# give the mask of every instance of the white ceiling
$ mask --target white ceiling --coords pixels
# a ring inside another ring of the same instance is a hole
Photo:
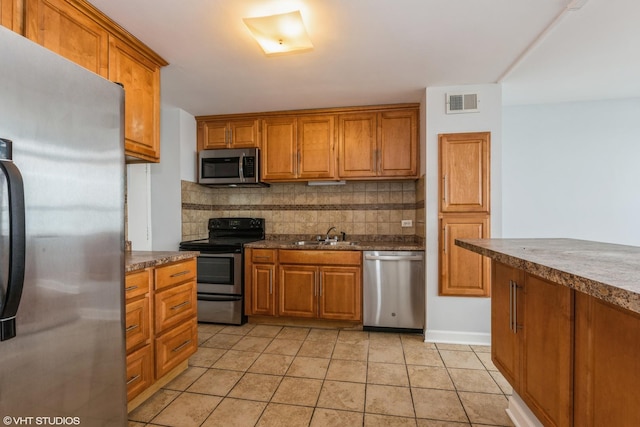
[[[522,104],[640,96],[640,3],[636,0],[589,0],[580,10],[563,12],[571,0],[180,0],[88,0],[171,63],[162,70],[162,102],[196,115],[235,113],[408,102],[419,102],[426,87],[503,82],[504,104]],[[286,56],[266,57],[243,24],[242,18],[292,11],[300,9],[315,49],[311,52]],[[533,42],[533,47],[502,81],[498,80]]]

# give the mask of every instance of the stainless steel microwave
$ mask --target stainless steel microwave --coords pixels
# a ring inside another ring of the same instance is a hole
[[[266,186],[268,185],[260,182],[260,152],[259,148],[248,148],[244,149],[217,149],[203,150],[199,152],[198,161],[198,183],[211,186]]]

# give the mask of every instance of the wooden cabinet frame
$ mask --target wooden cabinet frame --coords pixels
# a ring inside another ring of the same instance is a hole
[[[490,262],[477,254],[471,253],[454,245],[455,238],[490,238],[490,132],[468,133],[444,134],[439,135],[439,218],[440,222],[439,233],[439,296],[469,296],[486,297],[490,296]]]

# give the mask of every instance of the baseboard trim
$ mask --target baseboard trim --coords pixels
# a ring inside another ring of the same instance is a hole
[[[457,331],[433,330],[426,329],[425,342],[456,344],[481,345],[491,345],[491,337],[490,333],[463,332]]]
[[[544,427],[537,418],[527,406],[517,393],[513,392],[509,399],[509,406],[505,411],[516,427]]]

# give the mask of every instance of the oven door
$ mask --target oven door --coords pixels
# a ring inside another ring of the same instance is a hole
[[[227,253],[217,254],[201,253],[197,258],[197,292],[200,294],[223,294],[242,295],[242,253]]]

